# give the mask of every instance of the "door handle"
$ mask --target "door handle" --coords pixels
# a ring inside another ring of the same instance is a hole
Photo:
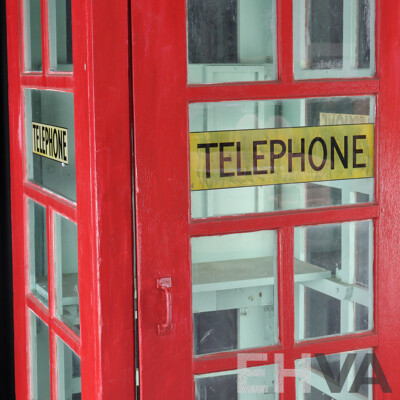
[[[165,323],[158,324],[158,335],[165,335],[170,334],[172,327],[172,304],[171,293],[172,281],[171,277],[161,278],[157,279],[157,288],[162,290],[165,296]]]

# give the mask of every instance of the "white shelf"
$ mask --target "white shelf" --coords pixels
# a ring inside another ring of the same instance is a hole
[[[275,272],[274,257],[269,257],[211,262],[199,263],[193,263],[192,269],[193,293],[246,288],[274,285],[276,279]],[[295,275],[294,279],[295,283],[299,283],[327,278],[331,278],[331,272],[312,264],[295,259],[294,264]]]
[[[63,274],[62,279],[62,288],[63,304],[64,306],[71,305],[75,305],[79,304],[78,278],[78,273],[70,273],[68,274]],[[35,288],[38,295],[48,301],[48,283],[47,276],[46,276],[36,278],[36,283]]]

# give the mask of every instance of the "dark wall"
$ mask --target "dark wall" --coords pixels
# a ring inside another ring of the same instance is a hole
[[[10,206],[10,178],[9,155],[8,126],[8,117],[7,66],[6,31],[5,2],[0,0],[0,98],[1,102],[0,109],[0,240],[0,326],[3,339],[2,341],[0,362],[3,367],[3,371],[0,375],[1,399],[15,399],[14,382],[13,336],[12,301],[12,278],[11,255],[11,229]]]

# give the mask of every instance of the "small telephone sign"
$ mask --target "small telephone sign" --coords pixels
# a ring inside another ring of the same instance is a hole
[[[32,122],[32,135],[33,153],[68,165],[68,130],[61,127]]]

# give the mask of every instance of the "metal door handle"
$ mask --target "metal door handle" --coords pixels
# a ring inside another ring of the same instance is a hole
[[[172,307],[171,292],[170,290],[172,286],[172,280],[169,276],[165,278],[161,278],[157,279],[157,288],[163,290],[165,295],[166,307],[166,314],[165,323],[158,324],[158,335],[165,335],[170,333],[172,328]]]

